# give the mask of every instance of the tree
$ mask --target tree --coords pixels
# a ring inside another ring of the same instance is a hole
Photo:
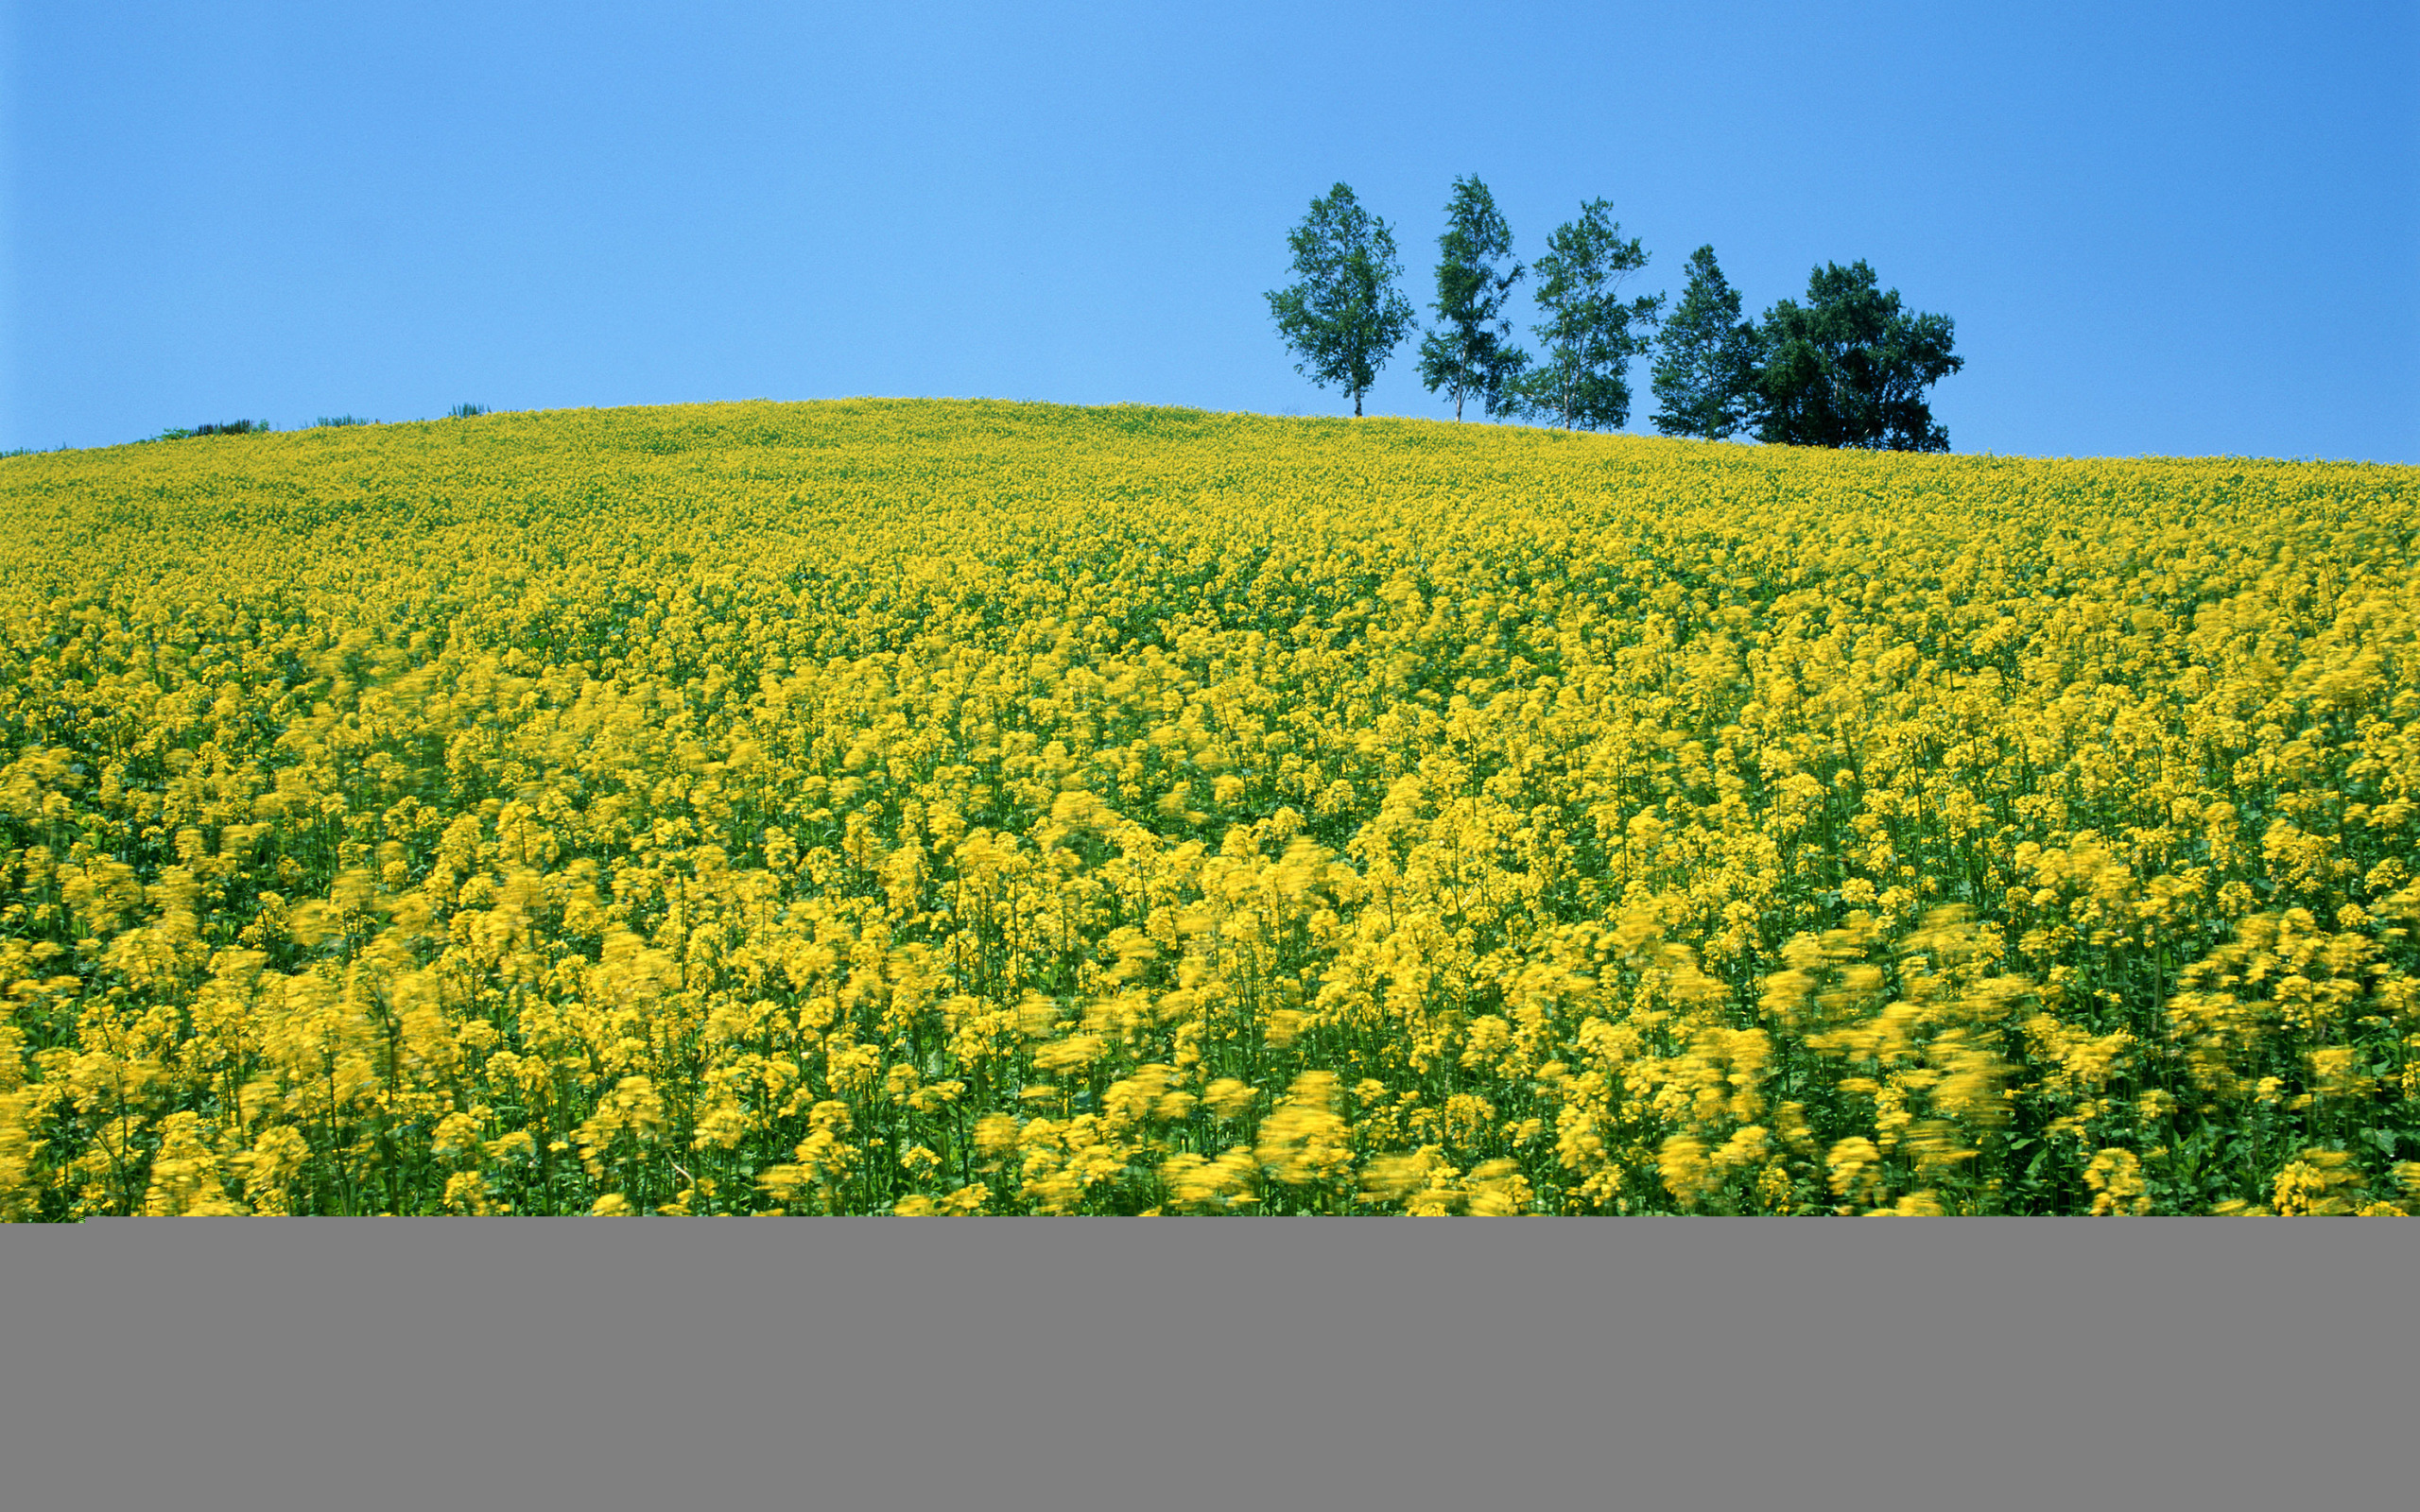
[[[1651,419],[1661,434],[1720,439],[1742,428],[1754,405],[1759,337],[1754,324],[1740,319],[1741,300],[1722,275],[1710,246],[1703,246],[1690,255],[1688,280],[1681,298],[1663,326],[1651,382],[1661,407]]]
[[[1512,325],[1501,314],[1511,290],[1526,270],[1516,262],[1500,271],[1496,260],[1511,257],[1511,232],[1483,181],[1471,177],[1457,180],[1447,208],[1448,229],[1440,237],[1434,309],[1443,324],[1426,336],[1420,350],[1421,375],[1429,392],[1444,387],[1453,398],[1457,421],[1461,421],[1465,397],[1478,396],[1490,419],[1507,413],[1513,405],[1512,384],[1528,363],[1527,353],[1511,344]]]
[[[1953,352],[1954,323],[1946,315],[1905,313],[1897,290],[1881,291],[1872,268],[1862,259],[1845,269],[1830,262],[1811,272],[1806,305],[1784,300],[1772,308],[1761,322],[1762,363],[1754,392],[1759,438],[1779,443],[1929,452],[1948,451],[1946,429],[1933,420],[1924,395],[1932,384],[1964,365]]]
[[[1663,296],[1645,296],[1626,303],[1616,297],[1620,284],[1649,262],[1638,239],[1623,240],[1608,202],[1599,198],[1583,205],[1579,218],[1557,228],[1533,269],[1539,280],[1534,298],[1546,318],[1534,329],[1545,350],[1541,362],[1518,382],[1524,409],[1573,428],[1618,428],[1628,418],[1631,397],[1626,375],[1628,361],[1647,349],[1646,331],[1632,331],[1634,321],[1651,329]]]
[[[1314,199],[1304,221],[1288,237],[1297,283],[1266,296],[1282,337],[1300,358],[1295,369],[1320,386],[1339,385],[1354,399],[1356,417],[1362,415],[1362,399],[1383,363],[1414,324],[1414,309],[1394,285],[1401,270],[1391,228],[1360,208],[1350,187],[1339,181],[1327,196]]]

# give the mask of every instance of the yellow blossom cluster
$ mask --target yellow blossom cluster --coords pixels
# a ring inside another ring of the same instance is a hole
[[[1151,408],[871,401],[562,412],[176,441],[0,459],[0,1213],[33,1220],[123,1212],[2395,1212],[2420,1208],[2420,977],[2413,841],[2420,802],[2420,473],[2406,468],[2214,460],[2095,462],[1815,452],[1415,421],[1291,421]]]

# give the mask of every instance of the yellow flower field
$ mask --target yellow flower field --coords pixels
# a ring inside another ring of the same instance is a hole
[[[0,1215],[29,1220],[123,1212],[2400,1212],[2420,1210],[2420,471],[2235,460],[2082,462],[1813,452],[1404,421],[1297,421],[1163,409],[874,401],[562,412],[182,440],[0,459]]]

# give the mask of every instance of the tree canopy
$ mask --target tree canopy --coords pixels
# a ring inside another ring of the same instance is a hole
[[[1485,184],[1475,176],[1457,180],[1446,210],[1448,229],[1440,236],[1434,309],[1441,324],[1426,335],[1420,350],[1421,375],[1429,392],[1444,388],[1454,400],[1456,420],[1461,420],[1466,398],[1478,397],[1491,419],[1512,411],[1516,402],[1511,387],[1528,363],[1527,353],[1511,342],[1512,324],[1502,314],[1512,289],[1526,270],[1516,262],[1501,266],[1511,257],[1512,233]]]
[[[1806,304],[1785,299],[1772,307],[1761,321],[1761,360],[1754,395],[1758,438],[1766,442],[1930,452],[1948,451],[1947,432],[1930,414],[1925,392],[1942,377],[1961,369],[1964,360],[1953,354],[1954,322],[1945,315],[1906,312],[1897,290],[1881,290],[1874,270],[1862,259],[1845,268],[1830,262],[1811,271]]]
[[[1649,262],[1639,238],[1623,239],[1608,201],[1599,198],[1583,204],[1579,217],[1557,228],[1533,269],[1538,281],[1534,298],[1544,317],[1534,329],[1544,350],[1538,362],[1520,381],[1525,410],[1570,428],[1618,428],[1628,419],[1631,398],[1626,372],[1629,359],[1642,352],[1664,298],[1656,294],[1623,302],[1617,296],[1621,284]]]
[[[1392,233],[1386,223],[1363,210],[1349,186],[1339,181],[1327,195],[1314,199],[1303,222],[1288,236],[1296,283],[1266,295],[1281,335],[1299,357],[1296,369],[1322,387],[1338,386],[1353,398],[1357,418],[1362,414],[1362,398],[1396,345],[1415,326],[1414,309],[1395,285],[1401,272]]]
[[[1721,439],[1743,428],[1751,413],[1756,378],[1758,335],[1754,323],[1741,319],[1741,299],[1723,276],[1709,244],[1690,254],[1687,285],[1663,326],[1651,382],[1660,406],[1651,420],[1661,434]]]
[[[1948,316],[1905,309],[1897,289],[1884,290],[1867,262],[1813,268],[1804,301],[1783,299],[1752,321],[1707,245],[1690,254],[1685,289],[1666,319],[1663,293],[1622,299],[1622,284],[1650,262],[1639,237],[1624,237],[1606,199],[1593,198],[1549,236],[1547,251],[1527,268],[1512,257],[1512,231],[1483,180],[1470,175],[1454,180],[1435,271],[1437,322],[1418,347],[1419,373],[1429,391],[1450,394],[1458,421],[1475,398],[1490,418],[1517,415],[1569,428],[1619,429],[1630,418],[1629,361],[1652,350],[1653,426],[1663,434],[1717,439],[1746,433],[1766,443],[1946,452],[1947,430],[1930,414],[1930,387],[1962,368]],[[1288,237],[1295,282],[1264,297],[1299,373],[1350,394],[1357,418],[1380,369],[1418,321],[1396,284],[1402,273],[1391,227],[1363,209],[1346,183],[1319,198]],[[1508,305],[1516,284],[1533,272],[1537,357],[1513,343]]]

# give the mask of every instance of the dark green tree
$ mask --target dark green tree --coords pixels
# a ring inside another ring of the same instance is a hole
[[[1507,413],[1513,402],[1509,387],[1528,363],[1527,353],[1511,344],[1512,325],[1502,313],[1510,292],[1525,271],[1517,262],[1499,267],[1511,255],[1511,232],[1483,182],[1474,176],[1457,180],[1446,210],[1448,229],[1440,236],[1434,310],[1442,323],[1425,336],[1419,352],[1422,379],[1430,392],[1444,388],[1453,398],[1457,421],[1461,421],[1466,398],[1478,396],[1490,419]]]
[[[1691,253],[1685,289],[1661,329],[1651,383],[1661,406],[1651,420],[1661,434],[1720,439],[1742,429],[1754,406],[1758,359],[1758,335],[1754,323],[1741,320],[1741,299],[1721,273],[1709,244]]]
[[[1805,305],[1785,299],[1768,311],[1761,323],[1762,358],[1755,388],[1754,417],[1760,440],[1790,444],[1930,452],[1948,451],[1947,431],[1931,417],[1925,394],[1933,384],[1964,365],[1954,353],[1954,322],[1945,315],[1905,312],[1897,290],[1882,291],[1871,267],[1861,260],[1844,268],[1830,262],[1812,271]]]
[[[1414,309],[1394,284],[1402,273],[1391,228],[1360,208],[1350,187],[1339,181],[1327,196],[1314,199],[1304,221],[1288,235],[1297,283],[1266,295],[1282,337],[1300,359],[1295,369],[1322,387],[1338,385],[1354,399],[1356,417],[1362,414],[1362,398],[1392,352],[1414,325]]]
[[[1608,202],[1599,198],[1584,204],[1578,218],[1558,228],[1549,238],[1547,251],[1532,267],[1539,281],[1534,297],[1544,318],[1533,329],[1544,350],[1538,364],[1519,379],[1523,409],[1571,428],[1617,428],[1627,421],[1631,401],[1626,370],[1631,358],[1644,352],[1664,297],[1648,295],[1626,302],[1617,298],[1621,284],[1649,262],[1638,238],[1623,239]]]

